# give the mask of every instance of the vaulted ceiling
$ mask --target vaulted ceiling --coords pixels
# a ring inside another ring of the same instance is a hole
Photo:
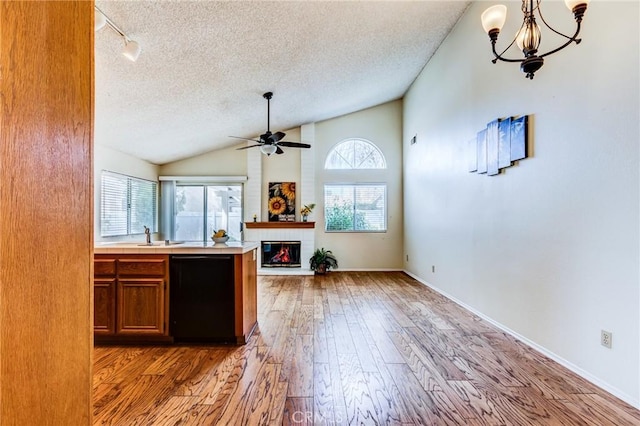
[[[271,131],[282,130],[335,117],[401,98],[468,6],[469,1],[152,1],[96,1],[96,5],[132,39],[141,45],[141,54],[135,63],[120,55],[124,44],[119,35],[107,26],[95,33],[95,142],[156,164],[162,164],[239,143],[227,136],[255,137],[266,130],[266,102],[261,95],[269,90],[275,93],[271,102]]]

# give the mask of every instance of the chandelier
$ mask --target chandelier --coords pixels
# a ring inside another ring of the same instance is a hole
[[[498,36],[506,20],[506,5],[497,5],[490,7],[483,12],[481,19],[484,30],[488,33],[492,46],[492,50],[495,57],[492,61],[494,64],[499,61],[520,63],[520,67],[528,79],[533,79],[534,73],[544,65],[544,57],[558,52],[572,43],[580,44],[581,39],[577,38],[580,32],[582,19],[587,8],[589,0],[565,0],[566,7],[573,13],[576,24],[576,29],[573,36],[568,36],[554,29],[547,23],[542,15],[540,7],[541,0],[522,0],[522,11],[524,15],[523,23],[511,43],[499,54],[496,50],[496,44]],[[566,39],[564,43],[554,49],[542,54],[538,54],[541,38],[540,28],[536,22],[536,14],[545,26],[550,30]],[[515,43],[524,55],[523,59],[511,59],[501,56]]]

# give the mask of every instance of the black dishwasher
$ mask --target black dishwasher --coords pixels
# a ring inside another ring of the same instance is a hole
[[[170,259],[170,332],[176,342],[230,342],[235,340],[234,317],[234,261],[233,256],[220,255],[172,255]]]

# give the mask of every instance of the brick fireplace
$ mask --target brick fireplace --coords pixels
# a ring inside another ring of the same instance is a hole
[[[295,242],[299,251],[299,266],[281,267],[285,265],[263,265],[265,259],[261,259],[258,271],[258,275],[310,275],[314,273],[309,269],[308,261],[312,254],[314,249],[314,222],[247,222],[245,225],[245,240],[260,242],[263,248],[266,243],[272,243]],[[269,252],[273,252],[271,246]]]

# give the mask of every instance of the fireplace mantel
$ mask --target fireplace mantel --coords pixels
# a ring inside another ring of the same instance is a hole
[[[249,229],[294,229],[315,228],[315,222],[244,222],[246,228]]]

